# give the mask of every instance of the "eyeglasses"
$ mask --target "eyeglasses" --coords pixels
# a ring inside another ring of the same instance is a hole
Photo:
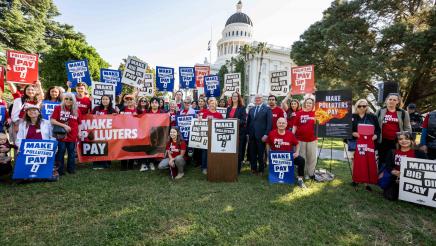
[[[361,108],[366,108],[368,106],[366,105],[359,105],[356,107]]]
[[[186,104],[190,104],[191,103],[187,101],[183,102]]]
[[[144,103],[148,101],[142,100],[139,102]]]
[[[69,101],[73,101],[73,99],[68,97],[65,97],[64,100]]]
[[[269,101],[275,101],[275,99],[274,98],[270,98],[270,99],[267,100]]]

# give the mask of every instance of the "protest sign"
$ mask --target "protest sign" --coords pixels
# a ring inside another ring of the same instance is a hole
[[[180,115],[176,116],[176,123],[178,127],[184,141],[189,141],[189,134],[192,120],[195,118],[195,115]]]
[[[174,80],[175,82],[174,73],[174,68],[166,67],[161,67],[157,66],[156,69],[156,87],[158,91],[162,91],[167,92],[167,91],[172,92],[174,89]]]
[[[399,186],[399,199],[410,202],[432,207],[436,207],[436,160],[430,160],[414,158],[401,157],[400,181]]]
[[[294,171],[293,154],[292,152],[274,151],[269,151],[269,183],[281,183],[294,184]]]
[[[316,91],[315,117],[319,124],[318,129],[318,137],[326,137],[347,138],[351,138],[352,128],[352,94],[351,90],[338,90],[334,91]]]
[[[223,107],[218,107],[217,106],[216,111],[220,113],[224,119],[226,118],[227,110],[227,108]]]
[[[4,105],[0,105],[0,129],[3,129],[4,126],[6,121],[6,107]]]
[[[189,142],[188,147],[195,148],[204,149],[208,149],[208,121],[206,120],[194,119],[191,122],[190,131]]]
[[[144,78],[144,74],[146,73],[147,63],[143,62],[143,61],[136,57],[130,56],[128,56],[126,63],[126,65],[121,82],[124,84],[130,85],[131,86],[136,87],[138,86],[138,82]]]
[[[101,104],[101,97],[104,96],[109,96],[112,100],[113,103],[115,100],[115,84],[111,84],[102,82],[97,82],[93,81],[92,84],[92,89],[91,93],[92,97],[92,108]]]
[[[87,162],[113,160],[138,159],[145,158],[160,158],[164,157],[165,149],[168,138],[169,120],[168,114],[163,113],[161,114],[144,114],[139,116],[127,115],[84,115],[82,119],[82,124],[80,125],[81,133],[78,151],[79,162]]]
[[[194,67],[195,68],[195,72],[196,88],[203,88],[204,86],[204,76],[206,76],[210,74],[210,67],[208,66],[203,66],[199,65]]]
[[[204,76],[204,88],[206,96],[207,97],[217,97],[217,99],[220,95],[220,86],[219,79],[218,75],[212,75],[210,76]]]
[[[59,102],[53,102],[49,100],[43,100],[42,103],[41,108],[41,112],[42,118],[46,120],[50,120],[50,118],[53,112],[55,107],[61,103]]]
[[[237,133],[238,121],[237,119],[212,119],[211,132],[211,153],[237,153],[237,141],[238,137]]]
[[[3,92],[4,90],[4,74],[5,70],[3,66],[0,66],[0,87]]]
[[[116,86],[115,93],[116,95],[120,95],[122,91],[122,82],[121,84],[122,75],[120,70],[104,69],[100,69],[100,78],[101,82],[109,83],[111,84],[115,84]]]
[[[233,92],[238,92],[240,95],[241,91],[241,73],[232,73],[228,74],[225,74],[224,77],[224,87],[223,89],[224,93],[222,93],[226,96],[231,97]]]
[[[6,72],[6,80],[18,83],[33,84],[38,80],[38,54],[29,54],[22,52],[11,50],[7,50],[6,55],[7,63],[11,70]]]
[[[57,141],[49,140],[39,140],[23,139],[20,148],[16,162],[13,175],[13,179],[31,179],[35,178],[42,179],[47,179],[52,178],[55,158],[55,154],[57,149]]]
[[[313,93],[315,90],[315,80],[314,65],[308,65],[306,66],[292,67],[291,70],[292,83],[291,84],[291,94],[294,95],[304,94],[309,93]]]
[[[290,78],[289,71],[285,70],[281,70],[283,71],[274,71],[270,73],[270,92],[272,95],[279,96],[285,96],[289,93],[290,85]]]
[[[85,58],[84,60],[69,61],[65,63],[67,73],[68,81],[72,82],[72,88],[75,88],[78,82],[82,82],[87,84],[89,87],[91,84],[91,78],[90,73],[88,67],[88,62]]]
[[[193,67],[179,67],[179,88],[182,89],[194,89],[195,87],[195,68]]]
[[[151,73],[145,73],[144,79],[139,82],[138,89],[138,96],[143,97],[147,96],[151,97],[154,96],[154,85],[153,74]]]

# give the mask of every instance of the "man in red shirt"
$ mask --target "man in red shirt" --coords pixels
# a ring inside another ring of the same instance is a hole
[[[280,117],[277,121],[277,129],[273,130],[269,133],[267,142],[268,146],[267,149],[275,151],[286,151],[293,152],[294,164],[297,168],[298,178],[297,183],[300,188],[306,188],[306,187],[303,181],[304,172],[305,164],[305,159],[299,155],[299,147],[300,149],[299,143],[292,132],[286,130],[287,125],[287,121],[285,117]]]
[[[86,93],[87,91],[87,87],[86,83],[80,82],[78,82],[75,89],[77,93],[76,92],[76,97],[77,105],[82,115],[85,115],[91,112],[92,111],[91,106],[91,101],[89,97],[88,97]]]
[[[281,107],[277,106],[277,100],[276,96],[272,95],[271,94],[268,98],[268,103],[270,108],[272,112],[272,130],[278,129],[277,128],[277,120],[282,117],[286,118],[286,114]]]

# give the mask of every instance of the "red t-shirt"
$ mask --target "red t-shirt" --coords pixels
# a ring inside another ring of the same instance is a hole
[[[317,139],[315,135],[315,114],[313,111],[307,112],[302,110],[302,111],[297,112],[297,114],[295,117],[294,126],[297,126],[296,134],[295,134],[297,139],[304,142],[311,142]]]
[[[60,140],[62,142],[76,142],[78,139],[78,127],[81,123],[81,113],[79,109],[78,112],[77,116],[71,115],[71,111],[62,111],[61,109],[61,105],[57,105],[54,110],[52,115],[51,118],[57,120],[57,121],[67,125],[71,128],[71,131],[67,133],[66,137]]]
[[[137,112],[136,108],[130,109],[127,107],[125,107],[123,111],[120,112],[120,114],[127,115],[132,115],[136,112]]]
[[[170,117],[170,126],[176,126],[176,114],[175,112],[171,112],[169,113]]]
[[[429,118],[429,114],[427,114],[423,122],[422,127],[423,128],[428,128]]]
[[[108,110],[100,107],[101,106],[96,106],[93,110],[93,114],[98,115],[106,115],[108,114]]]
[[[12,95],[14,99],[14,100],[21,97],[22,95],[18,89],[16,92],[12,94]]]
[[[268,143],[271,148],[271,150],[276,151],[293,151],[293,147],[297,145],[298,145],[298,141],[295,137],[293,133],[285,129],[285,133],[283,135],[279,134],[278,130],[276,129],[270,132],[268,136]]]
[[[212,118],[217,119],[223,119],[223,117],[221,113],[217,111],[216,112],[212,112],[208,110],[204,110],[206,111],[203,111],[202,118],[207,120],[208,116],[212,116]]]
[[[395,150],[395,159],[394,157],[395,163],[394,168],[395,170],[400,171],[401,163],[401,159],[402,157],[406,157],[415,158],[415,151],[413,149],[409,149],[411,150],[404,152],[400,150]]]
[[[207,109],[202,109],[198,111],[198,114],[201,118],[205,112],[209,110]]]
[[[391,112],[387,111],[382,123],[382,137],[383,139],[394,140],[396,139],[396,133],[400,131],[399,124],[398,116],[396,110],[395,112]]]
[[[180,143],[181,144],[178,144],[172,140],[167,143],[166,150],[168,150],[169,151],[172,158],[174,158],[180,155],[181,151],[184,150],[186,151],[186,144],[182,139]]]
[[[26,134],[26,139],[37,139],[41,140],[42,138],[41,132],[40,128],[38,128],[34,125],[30,124],[28,128],[27,135]]]
[[[234,118],[237,108],[233,108],[232,106],[230,113],[229,111],[229,118]]]
[[[297,111],[293,111],[291,112],[290,108],[287,113],[287,124],[288,122],[287,127],[288,129],[293,128],[294,123],[296,115],[298,115],[296,114],[302,110]]]
[[[179,112],[182,107],[182,103],[177,103],[178,111],[179,109]]]
[[[76,95],[76,99],[78,107],[82,115],[89,114],[87,113],[91,112],[91,101],[88,97],[78,98]]]
[[[285,117],[286,119],[285,112],[280,107],[276,106],[275,108],[271,109],[272,113],[272,130],[277,129],[277,120],[282,117]]]

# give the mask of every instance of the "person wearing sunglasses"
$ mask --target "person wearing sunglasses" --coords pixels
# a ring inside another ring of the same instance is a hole
[[[183,105],[182,109],[177,113],[180,115],[191,115],[195,114],[195,110],[191,107],[191,103],[192,101],[190,96],[186,96],[186,97],[183,101]]]
[[[352,122],[352,139],[348,139],[348,151],[355,151],[356,149],[357,139],[361,136],[358,132],[358,126],[361,124],[368,124],[374,126],[374,134],[371,140],[375,141],[379,137],[380,133],[380,128],[377,117],[373,113],[366,99],[359,99],[355,104],[353,109]],[[371,187],[364,180],[371,180],[368,170],[372,170],[369,165],[376,165],[375,163],[361,162],[353,160],[353,180],[352,185],[356,187],[358,183],[364,183],[366,190],[371,191]],[[375,156],[373,153],[373,159]],[[361,172],[358,170],[364,170]]]
[[[123,109],[121,111],[120,109],[120,114],[127,115],[137,115],[137,110],[135,106],[135,100],[133,95],[127,95],[125,96],[124,97],[125,105]]]
[[[397,93],[391,93],[386,96],[385,102],[385,107],[379,109],[376,113],[379,123],[381,130],[381,135],[378,139],[378,148],[379,161],[378,165],[380,169],[386,159],[386,153],[390,150],[395,149],[396,141],[396,133],[398,132],[407,131],[412,133],[410,118],[408,112],[400,108],[400,106],[402,103],[400,95]]]
[[[140,97],[137,104],[137,114],[140,115],[146,113],[149,109],[150,104],[149,103],[146,97]]]

